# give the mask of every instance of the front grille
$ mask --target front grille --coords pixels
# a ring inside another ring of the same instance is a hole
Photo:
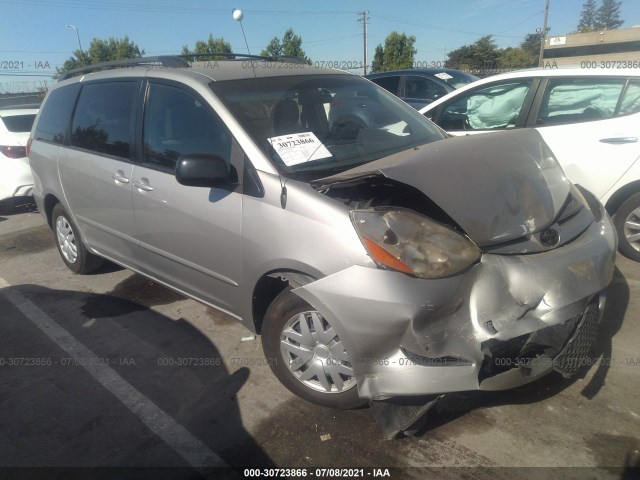
[[[570,377],[576,373],[582,366],[588,364],[588,355],[595,341],[598,332],[599,316],[599,310],[598,301],[596,297],[588,306],[585,310],[579,323],[573,335],[558,355],[554,357],[553,362],[554,368],[565,377]]]

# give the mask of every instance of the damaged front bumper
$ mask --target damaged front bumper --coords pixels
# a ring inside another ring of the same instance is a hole
[[[601,215],[583,234],[567,245],[547,252],[527,255],[504,255],[484,254],[479,263],[462,274],[448,278],[433,280],[418,279],[398,272],[355,266],[293,290],[301,297],[316,308],[332,325],[346,347],[358,382],[359,395],[363,398],[381,400],[401,396],[418,396],[477,390],[503,390],[523,385],[555,369],[568,376],[576,372],[592,344],[604,309],[606,288],[612,279],[616,247],[616,235],[609,218],[600,205]]]

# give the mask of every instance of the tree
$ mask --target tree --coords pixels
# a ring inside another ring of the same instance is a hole
[[[498,50],[500,54],[498,61],[498,67],[501,69],[517,69],[534,67],[538,65],[539,54],[542,38],[542,33],[532,33],[526,35],[524,39],[517,48],[509,47],[503,50]]]
[[[587,0],[584,4],[581,12],[579,21],[577,27],[578,32],[588,32],[592,31],[596,29],[596,25],[597,9],[595,0]]]
[[[445,63],[446,67],[469,70],[493,69],[498,67],[501,51],[497,47],[491,35],[480,37],[473,45],[466,45],[459,48],[448,53],[448,58]]]
[[[415,55],[417,51],[414,46],[416,40],[415,36],[408,36],[404,33],[400,34],[394,30],[385,39],[384,47],[378,45],[375,50],[371,73],[409,68],[413,67]]]
[[[274,36],[265,49],[261,53],[262,56],[279,57],[283,55],[283,49],[282,44],[280,40],[277,36]]]
[[[520,43],[520,48],[528,54],[536,58],[535,64],[531,66],[536,66],[538,60],[541,44],[543,37],[542,33],[532,33],[526,35],[524,40]]]
[[[538,56],[534,56],[520,47],[512,48],[514,47],[509,47],[501,51],[498,61],[498,67],[501,69],[516,69],[529,68],[538,65]]]
[[[301,46],[302,44],[302,38],[294,33],[294,29],[290,28],[285,32],[281,40],[274,36],[265,49],[261,53],[261,55],[275,57],[284,56],[298,58],[308,63],[312,63],[310,59],[305,53]]]
[[[609,0],[602,0],[602,3],[596,14],[596,28],[604,30],[616,29],[622,25],[624,21],[620,19],[620,13],[621,1]]]
[[[308,63],[311,63],[311,60],[306,56],[305,52],[301,49],[302,41],[300,36],[294,34],[293,29],[289,28],[285,33],[283,37],[282,42],[283,55],[286,56],[298,58],[303,60]]]
[[[384,52],[383,48],[380,43],[375,49],[374,55],[371,66],[371,72],[373,73],[383,71],[384,56]]]
[[[223,37],[218,38],[214,38],[211,33],[210,33],[207,41],[197,40],[193,51],[189,49],[187,45],[182,47],[182,55],[200,54],[219,53],[232,53],[232,48],[230,43],[225,41]],[[223,56],[219,56],[211,55],[213,56],[194,57],[199,61],[208,61],[228,58]]]
[[[144,54],[144,50],[141,50],[138,45],[130,41],[127,36],[121,39],[111,38],[104,40],[94,38],[91,42],[88,50],[84,51],[76,50],[71,58],[65,61],[62,67],[57,67],[57,76],[69,70],[102,62],[126,59],[140,57]]]

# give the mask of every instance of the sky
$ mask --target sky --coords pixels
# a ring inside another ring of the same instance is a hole
[[[258,54],[274,36],[281,37],[289,27],[302,37],[302,48],[314,63],[347,68],[363,64],[363,29],[357,13],[367,11],[368,59],[369,65],[376,45],[383,43],[386,36],[393,30],[416,36],[416,63],[442,65],[447,52],[473,42],[484,35],[491,34],[499,47],[517,46],[527,33],[535,33],[543,24],[545,0],[405,0],[401,2],[377,0],[323,0],[318,2],[274,0],[181,0],[177,2],[161,0],[0,0],[0,93],[20,91],[50,81],[56,67],[64,63],[78,47],[76,32],[65,25],[75,25],[83,48],[87,48],[93,38],[128,37],[149,55],[180,54],[183,45],[194,46],[196,40],[206,40],[210,33],[231,43],[234,53],[248,53],[240,24],[232,19],[233,8],[239,8],[245,13],[242,23],[251,55]],[[584,0],[550,0],[548,23],[549,35],[556,36],[575,31]],[[640,0],[622,0],[621,17],[625,22],[621,28],[640,25]]]

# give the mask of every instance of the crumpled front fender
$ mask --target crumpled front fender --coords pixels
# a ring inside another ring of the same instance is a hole
[[[507,389],[526,383],[547,372],[551,368],[524,368],[516,363],[498,371],[491,369],[490,360],[515,348],[514,356],[523,355],[524,348],[546,355],[556,354],[565,345],[587,307],[595,302],[601,318],[606,288],[612,279],[616,246],[616,237],[610,220],[603,210],[603,216],[570,244],[547,252],[527,255],[502,255],[484,254],[478,263],[463,273],[452,277],[433,280],[419,279],[397,272],[360,266],[354,266],[298,288],[293,291],[317,309],[331,324],[349,352],[361,395],[365,398],[382,398],[390,396],[434,394],[481,389]]]

